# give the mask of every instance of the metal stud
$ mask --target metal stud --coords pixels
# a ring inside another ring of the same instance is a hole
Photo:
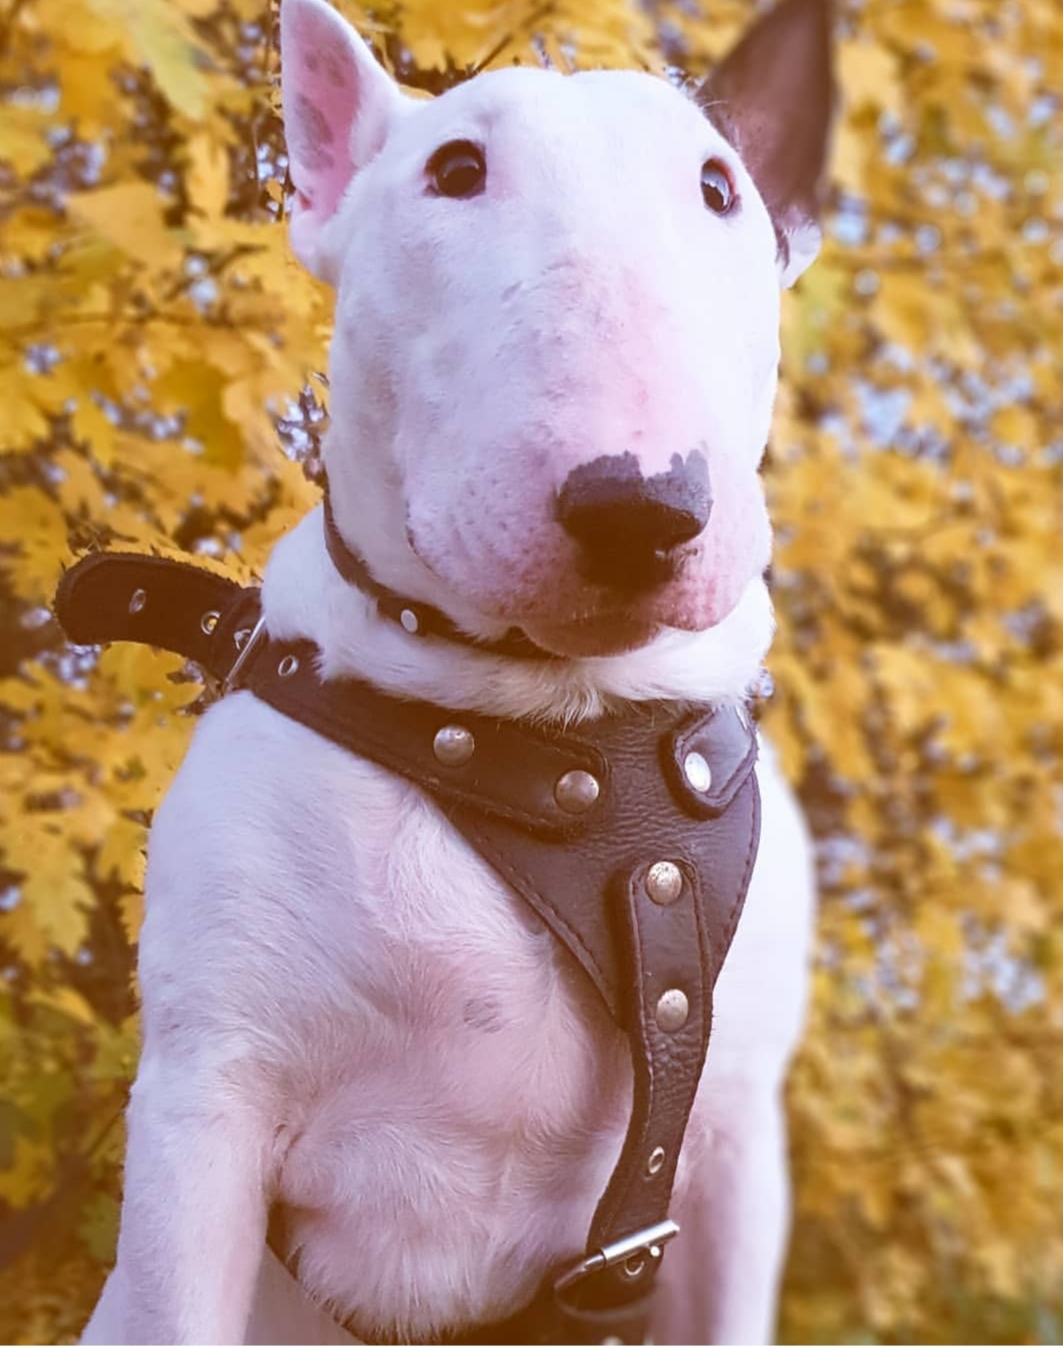
[[[554,797],[559,807],[568,814],[580,814],[591,808],[600,796],[600,784],[594,776],[584,770],[574,769],[563,774],[555,784]]]
[[[138,588],[132,593],[128,608],[130,614],[136,614],[143,610],[147,600],[147,595],[144,589]]]
[[[473,757],[475,750],[475,740],[473,734],[467,729],[459,725],[446,725],[439,729],[433,740],[433,752],[438,761],[447,767],[456,767],[464,765]]]
[[[665,1149],[661,1146],[657,1146],[652,1151],[649,1156],[647,1163],[647,1174],[651,1176],[657,1175],[663,1167],[666,1159],[666,1154]]]
[[[668,989],[658,1000],[655,1011],[656,1021],[660,1029],[667,1033],[676,1032],[684,1026],[689,1016],[689,1002],[685,993],[679,989]]]
[[[287,678],[291,676],[298,670],[299,662],[297,658],[290,654],[283,657],[278,665],[278,675],[282,678]]]
[[[710,766],[705,757],[700,753],[692,751],[684,758],[683,771],[684,777],[691,788],[700,793],[708,792],[712,783],[712,774]]]
[[[418,616],[412,609],[404,608],[400,613],[400,622],[404,630],[411,634],[417,634],[420,629],[420,621]]]
[[[217,611],[208,611],[201,616],[200,626],[204,634],[211,635],[214,631],[220,618],[220,613]]]
[[[678,866],[670,861],[661,860],[653,864],[647,873],[646,891],[652,902],[660,906],[667,906],[673,903],[680,897],[683,887],[683,876]]]

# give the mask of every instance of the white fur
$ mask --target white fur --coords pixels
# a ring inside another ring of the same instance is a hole
[[[440,607],[480,636],[518,624],[568,658],[524,663],[405,633],[338,577],[323,546],[320,513],[313,513],[273,551],[263,590],[269,632],[316,641],[325,674],[357,673],[390,690],[494,714],[573,723],[626,699],[742,700],[771,641],[771,610],[761,577],[767,538],[757,472],[776,384],[778,280],[771,223],[736,158],[684,97],[645,76],[561,77],[504,71],[426,105],[409,106],[322,0],[284,0],[286,102],[307,104],[331,81],[337,102],[288,130],[298,191],[293,236],[304,259],[339,283],[327,459],[340,529],[384,582]],[[447,1326],[501,1317],[529,1298],[548,1268],[579,1253],[626,1127],[631,1083],[628,1049],[581,971],[418,790],[238,692],[207,712],[153,826],[140,957],[145,1045],[129,1109],[129,1141],[118,1262],[84,1337],[87,1342],[345,1342],[326,1310],[359,1329],[426,1339]],[[656,1340],[769,1340],[789,1216],[780,1089],[804,1011],[813,894],[808,837],[769,750],[763,751],[763,839],[743,919],[717,988],[712,1046],[676,1182],[675,1213],[683,1229],[663,1265]],[[649,473],[692,445],[707,448],[716,498],[710,531],[675,585],[635,609],[584,588],[547,503],[569,467],[633,441]],[[510,193],[487,203],[428,202],[410,188],[434,145],[453,136],[483,136]],[[749,207],[741,218],[706,222],[690,208],[684,176],[712,152],[728,155]],[[280,1203],[295,1282],[264,1247],[268,1208]],[[700,312],[721,305],[733,321],[722,339]],[[627,174],[628,228],[609,204]]]

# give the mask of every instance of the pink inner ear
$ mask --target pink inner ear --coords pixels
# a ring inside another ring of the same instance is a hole
[[[336,39],[336,33],[318,22],[316,14],[303,10],[297,25],[285,81],[285,115],[292,180],[316,218],[324,220],[335,211],[354,171],[350,148],[352,124],[358,112],[359,94],[356,64],[350,48]]]

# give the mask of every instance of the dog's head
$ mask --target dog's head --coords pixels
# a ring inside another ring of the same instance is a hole
[[[645,73],[597,72],[569,76],[523,67],[482,74],[430,101],[404,96],[347,23],[322,0],[284,0],[281,11],[283,97],[292,179],[291,232],[296,255],[338,291],[330,365],[331,427],[325,451],[337,523],[383,584],[436,605],[480,635],[516,626],[554,652],[572,655],[616,652],[642,645],[664,627],[705,631],[726,616],[769,562],[770,536],[757,468],[766,442],[779,364],[779,288],[798,276],[819,247],[815,219],[832,105],[828,0],[787,0],[758,24],[693,95]]]

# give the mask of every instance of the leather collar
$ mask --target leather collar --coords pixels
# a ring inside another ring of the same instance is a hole
[[[511,629],[497,640],[482,640],[465,633],[441,611],[427,604],[393,592],[375,579],[364,559],[350,548],[344,540],[335,520],[327,487],[324,497],[324,533],[326,546],[333,564],[345,581],[375,600],[379,612],[412,635],[435,637],[500,656],[522,659],[558,661],[558,656],[538,646],[519,629]]]

